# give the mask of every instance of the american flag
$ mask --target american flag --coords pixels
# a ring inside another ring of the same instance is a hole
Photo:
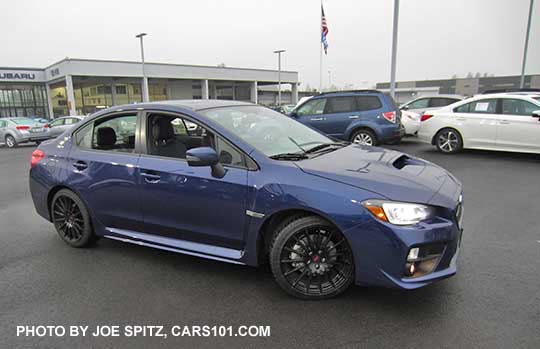
[[[329,31],[328,28],[325,15],[323,7],[321,3],[321,41],[324,48],[325,54],[327,54],[328,44],[327,39],[327,35]]]

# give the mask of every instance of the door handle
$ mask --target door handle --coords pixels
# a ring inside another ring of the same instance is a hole
[[[464,121],[467,119],[464,117],[457,117],[456,119],[459,121]]]
[[[148,172],[143,172],[142,171],[141,176],[143,176],[145,181],[148,183],[155,183],[159,182],[161,178],[159,175],[155,174],[147,173]]]
[[[503,124],[510,124],[510,121],[506,120],[500,120],[500,122],[498,123]]]
[[[80,171],[82,171],[88,168],[88,164],[86,162],[82,161],[77,161],[71,165],[77,170]]]
[[[357,115],[352,115],[347,118],[351,119],[357,119],[360,117]]]
[[[310,121],[320,121],[324,120],[324,118],[311,118]]]

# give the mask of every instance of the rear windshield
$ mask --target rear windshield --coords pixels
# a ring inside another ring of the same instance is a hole
[[[31,125],[35,123],[35,121],[31,119],[27,118],[15,118],[10,120],[16,124],[19,125]]]

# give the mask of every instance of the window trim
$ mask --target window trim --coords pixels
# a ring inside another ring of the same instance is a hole
[[[192,122],[201,126],[212,132],[216,136],[218,136],[223,139],[226,143],[245,157],[246,161],[246,166],[238,166],[227,164],[221,164],[225,167],[240,169],[251,171],[258,171],[260,168],[259,164],[251,157],[220,133],[216,131],[205,123],[181,112],[167,111],[155,109],[146,109],[141,111],[139,136],[140,144],[140,156],[162,159],[173,161],[181,161],[187,163],[187,159],[178,158],[174,158],[150,154],[148,152],[148,139],[147,141],[149,117],[153,114],[159,114],[182,118],[185,125],[185,120]],[[255,166],[250,168],[250,161]],[[137,142],[137,136],[136,138],[136,144]]]

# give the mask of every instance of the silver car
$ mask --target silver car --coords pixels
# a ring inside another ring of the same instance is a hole
[[[72,127],[85,117],[79,116],[66,116],[64,117],[60,117],[48,123],[48,130],[49,128],[48,137],[51,138],[55,138],[57,137],[67,130]]]
[[[48,130],[45,124],[41,123],[29,118],[19,117],[12,117],[8,118],[0,118],[0,142],[3,142],[9,148],[17,147],[19,144],[29,142],[35,142],[39,144],[42,141],[50,138],[48,134]]]

